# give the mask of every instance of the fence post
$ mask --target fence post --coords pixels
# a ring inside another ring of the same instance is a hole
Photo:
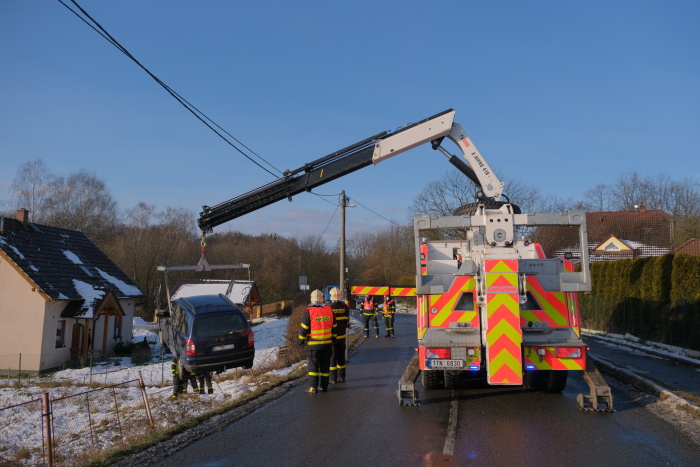
[[[153,426],[154,424],[149,404],[145,386],[142,376],[141,370],[138,370],[138,375],[139,387],[140,387],[145,406],[150,425]]]
[[[42,412],[43,410],[42,416],[45,417],[44,429],[45,431],[45,438],[47,458],[47,463],[48,467],[53,467],[52,433],[51,432],[51,414],[49,397],[49,393],[44,393],[43,395]]]

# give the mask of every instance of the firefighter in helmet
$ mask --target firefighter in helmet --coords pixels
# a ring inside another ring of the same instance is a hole
[[[374,328],[376,334],[376,338],[380,337],[379,336],[379,328],[377,318],[377,314],[376,305],[371,295],[367,295],[361,305],[361,311],[363,316],[364,322],[364,338],[369,338],[369,326],[370,320],[373,320]]]
[[[382,310],[382,314],[384,319],[385,329],[385,337],[395,337],[394,332],[394,317],[396,309],[396,304],[390,295],[384,296],[384,301]]]
[[[336,334],[336,325],[331,307],[323,303],[323,293],[319,290],[314,290],[311,294],[311,302],[305,312],[300,325],[299,338],[300,345],[307,344],[307,361],[309,388],[307,392],[314,394],[328,390],[332,344]]]
[[[330,383],[332,384],[345,382],[345,376],[346,360],[345,356],[346,348],[346,334],[349,329],[349,307],[342,299],[340,288],[332,288],[329,293],[331,301],[330,306],[333,312],[336,325],[336,336],[333,341],[330,365]]]

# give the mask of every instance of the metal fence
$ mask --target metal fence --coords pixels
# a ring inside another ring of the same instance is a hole
[[[75,465],[88,460],[101,452],[109,451],[129,444],[154,428],[155,424],[150,407],[150,399],[158,398],[159,391],[147,396],[145,385],[139,372],[136,379],[51,399],[48,393],[44,393],[43,397],[9,407],[0,408],[0,418],[3,422],[0,434],[0,465],[19,466],[66,466]]]

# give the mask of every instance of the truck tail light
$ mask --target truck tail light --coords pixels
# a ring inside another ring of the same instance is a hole
[[[581,347],[557,347],[553,350],[555,350],[555,358],[581,358]]]
[[[189,338],[188,338],[186,342],[185,348],[187,356],[188,355],[194,355],[196,354],[196,350],[194,342]]]
[[[451,348],[426,348],[426,358],[451,359]]]
[[[254,333],[252,330],[249,332],[248,339],[248,346],[250,347],[254,346]]]

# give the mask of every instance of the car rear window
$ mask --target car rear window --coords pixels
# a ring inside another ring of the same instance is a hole
[[[201,338],[211,337],[241,330],[246,328],[247,324],[242,314],[234,313],[227,313],[223,314],[217,314],[209,316],[200,316],[195,320],[194,333],[196,337]]]

